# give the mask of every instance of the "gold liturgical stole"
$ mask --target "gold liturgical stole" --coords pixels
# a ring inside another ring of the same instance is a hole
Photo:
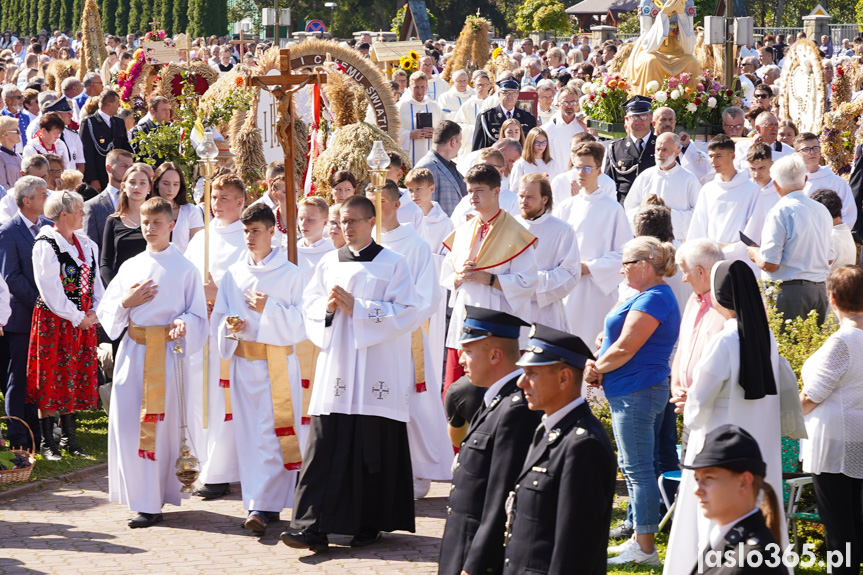
[[[476,264],[475,270],[484,270],[501,265],[513,259],[535,243],[537,239],[507,212],[501,209],[488,223],[483,224],[478,217],[474,217],[467,226],[461,226],[452,232],[443,242],[444,246],[454,253],[455,270],[461,270],[472,252],[476,251],[476,243],[480,242],[475,260]],[[488,227],[484,237],[479,237],[483,227]]]

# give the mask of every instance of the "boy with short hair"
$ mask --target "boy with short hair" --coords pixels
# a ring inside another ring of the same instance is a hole
[[[249,513],[243,527],[263,535],[270,520],[277,517],[283,508],[291,507],[306,435],[300,431],[302,405],[300,372],[293,346],[306,338],[301,308],[304,281],[298,268],[287,260],[283,251],[271,245],[277,222],[271,209],[262,202],[246,208],[241,217],[246,250],[239,261],[229,266],[222,279],[211,321],[217,332],[220,357],[230,361],[230,397],[234,417],[236,456],[241,482],[244,507]],[[240,320],[232,325],[228,320],[231,316]]]
[[[302,237],[298,241],[298,264],[306,282],[311,279],[315,267],[325,253],[335,248],[332,241],[322,236],[327,223],[329,207],[324,199],[318,196],[310,196],[298,201],[298,227]]]
[[[189,405],[191,435],[200,452],[198,456],[202,464],[200,480],[204,485],[195,493],[206,499],[216,499],[230,492],[229,483],[239,481],[239,470],[237,465],[229,390],[228,362],[220,362],[215,325],[211,325],[208,353],[207,427],[204,429],[203,354],[197,354],[191,358],[193,376],[189,381],[191,391]],[[237,175],[228,173],[217,177],[212,184],[211,207],[214,217],[210,224],[209,278],[204,287],[208,310],[213,309],[222,278],[229,266],[239,261],[246,249],[240,217],[245,203],[245,185]],[[203,278],[205,247],[205,234],[199,233],[191,239],[185,255],[198,269]]]
[[[188,382],[188,354],[197,352],[203,347],[207,332],[207,317],[203,286],[198,271],[170,242],[170,234],[174,224],[171,204],[159,197],[147,200],[141,207],[141,229],[147,243],[147,249],[123,264],[107,289],[97,310],[99,320],[111,339],[123,337],[116,358],[109,418],[109,499],[128,505],[137,515],[128,522],[130,528],[148,527],[162,521],[161,507],[166,503],[180,505],[180,482],[174,478],[174,467],[180,451],[180,402],[176,366],[181,366]],[[186,351],[177,352],[177,345]]]

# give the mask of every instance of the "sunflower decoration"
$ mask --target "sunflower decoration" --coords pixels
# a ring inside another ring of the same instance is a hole
[[[419,54],[414,50],[410,50],[408,54],[408,58],[413,62],[418,63],[419,59]]]
[[[412,50],[406,56],[402,56],[399,61],[399,68],[406,72],[409,80],[409,77],[420,68],[418,63],[419,59],[417,53]]]
[[[496,47],[492,52],[492,60],[496,59],[500,56],[502,51],[500,47]]]

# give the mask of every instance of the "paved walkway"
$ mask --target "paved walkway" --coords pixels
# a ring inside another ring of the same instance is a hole
[[[185,501],[182,507],[166,506],[165,521],[153,528],[133,530],[125,527],[130,514],[126,507],[107,501],[107,474],[100,474],[71,484],[0,502],[0,575],[27,574],[90,575],[129,573],[152,575],[218,575],[227,574],[282,575],[288,573],[367,574],[404,574],[419,575],[436,573],[440,537],[443,531],[449,483],[434,483],[427,498],[416,503],[417,534],[402,533],[386,534],[380,543],[357,551],[348,546],[349,537],[332,536],[329,551],[317,555],[289,548],[279,541],[278,535],[288,523],[284,519],[271,525],[263,538],[254,537],[240,526],[244,515],[237,485],[232,494],[222,500],[205,502],[195,497]]]

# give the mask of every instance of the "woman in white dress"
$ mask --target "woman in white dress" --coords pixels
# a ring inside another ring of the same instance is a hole
[[[184,253],[192,237],[204,227],[203,215],[200,208],[189,202],[185,178],[177,165],[172,162],[166,162],[159,166],[155,173],[153,191],[159,196],[171,203],[175,225],[172,232],[171,242],[180,253]]]
[[[510,174],[509,186],[511,190],[518,190],[522,176],[531,173],[541,173],[547,176],[553,172],[553,161],[549,149],[549,141],[547,133],[541,128],[536,127],[530,130],[525,140],[521,158],[515,162]]]
[[[780,404],[778,389],[778,354],[776,341],[770,331],[764,307],[754,274],[746,263],[737,260],[720,262],[714,266],[711,275],[711,294],[715,308],[726,320],[724,328],[708,344],[694,372],[693,383],[688,392],[684,409],[684,425],[691,429],[684,464],[690,466],[703,446],[706,434],[723,424],[733,424],[744,428],[757,440],[767,467],[766,481],[776,492],[782,487]],[[696,485],[693,470],[685,469],[682,474],[663,573],[690,574],[696,565],[699,551],[708,546],[713,523],[702,515],[694,493]],[[785,533],[779,547],[783,550],[788,543]],[[784,513],[780,510],[780,521],[784,523]]]
[[[844,565],[833,567],[833,573],[859,573],[863,532],[863,426],[863,326],[863,270],[855,266],[845,266],[830,273],[827,286],[830,303],[840,327],[805,363],[802,369],[803,389],[800,393],[808,438],[800,444],[804,471],[812,474],[817,507],[825,529],[828,554],[836,551],[850,563],[850,569]],[[850,560],[845,556],[847,544],[850,554]]]

